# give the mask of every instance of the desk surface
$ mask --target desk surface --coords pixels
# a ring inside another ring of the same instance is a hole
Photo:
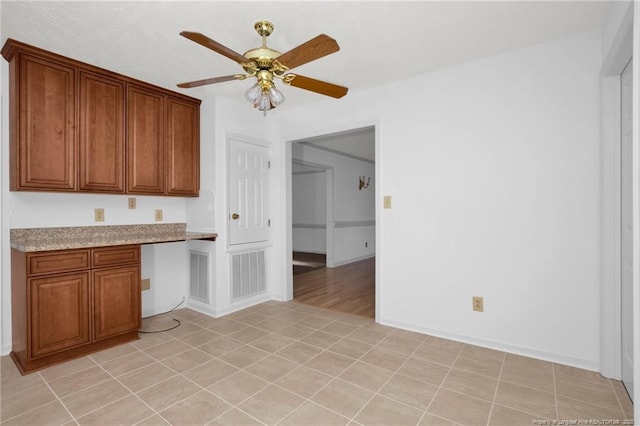
[[[67,227],[49,228],[23,228],[10,230],[11,247],[24,252],[29,252],[122,245],[133,244],[146,244],[195,240],[206,240],[215,241],[217,234],[208,232],[187,231],[185,223],[174,223],[170,224],[111,225],[107,226]]]

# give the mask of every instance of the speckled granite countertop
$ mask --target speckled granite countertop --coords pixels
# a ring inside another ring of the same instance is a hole
[[[132,244],[141,244],[196,240],[216,240],[217,233],[194,232],[186,231],[186,223],[172,223],[167,224],[116,225],[106,226],[68,227],[46,228],[33,228],[11,229],[10,233],[11,247],[26,252],[109,246]]]

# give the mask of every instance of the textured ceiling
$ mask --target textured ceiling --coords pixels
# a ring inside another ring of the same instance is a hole
[[[340,2],[320,1],[245,1],[153,2],[133,1],[123,2],[81,1],[57,2],[5,1],[0,2],[2,43],[9,37],[86,62],[200,98],[211,94],[242,100],[243,92],[253,83],[249,81],[232,81],[196,89],[178,89],[174,86],[180,82],[238,73],[241,68],[234,62],[180,36],[179,31],[186,30],[200,32],[240,53],[260,45],[260,39],[253,29],[254,21],[265,19],[274,22],[275,30],[268,40],[269,46],[284,52],[323,32],[336,39],[341,47],[339,52],[295,69],[300,74],[347,86],[353,92],[506,51],[549,41],[599,27],[608,10],[608,2],[584,1],[511,1],[489,2],[420,1],[402,2],[394,1]],[[323,96],[290,87],[283,88],[287,100],[282,108],[320,100]]]

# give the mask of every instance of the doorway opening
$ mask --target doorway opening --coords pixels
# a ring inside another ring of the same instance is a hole
[[[374,318],[375,314],[376,197],[375,186],[375,126],[362,128],[293,141],[291,145],[291,247],[290,260],[291,293],[295,301],[323,308]]]

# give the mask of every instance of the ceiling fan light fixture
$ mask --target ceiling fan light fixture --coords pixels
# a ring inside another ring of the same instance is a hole
[[[268,94],[263,92],[259,97],[253,104],[254,107],[263,112],[263,116],[264,114],[266,117],[266,112],[272,108],[271,102],[269,97]]]
[[[255,104],[258,99],[261,95],[263,91],[261,86],[257,83],[256,84],[249,88],[245,93],[245,98],[251,103]]]
[[[282,104],[285,100],[285,96],[274,86],[272,86],[268,91],[271,103],[275,109],[275,107],[277,107]]]

